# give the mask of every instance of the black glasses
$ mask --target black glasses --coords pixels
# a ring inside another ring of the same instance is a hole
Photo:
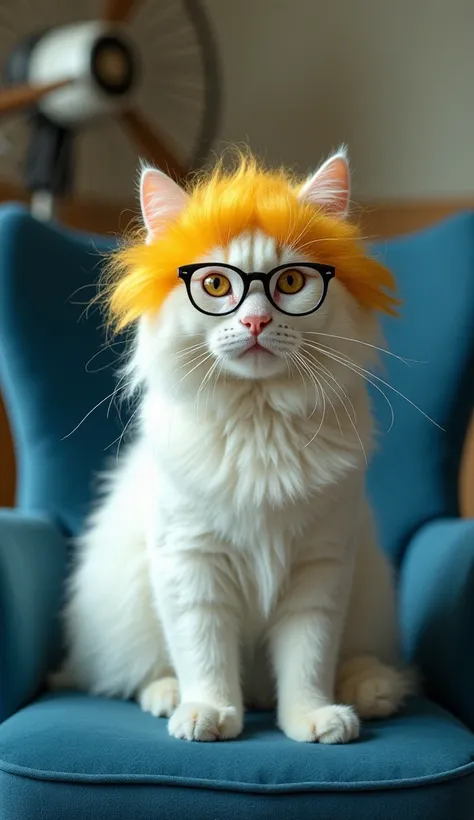
[[[257,281],[262,283],[266,297],[275,308],[284,314],[302,316],[310,314],[320,308],[326,298],[329,282],[336,275],[334,266],[317,263],[290,263],[277,266],[267,273],[258,272],[246,273],[230,264],[206,262],[181,266],[178,270],[178,275],[185,283],[189,299],[196,309],[207,315],[228,315],[237,310],[247,295],[252,282]]]

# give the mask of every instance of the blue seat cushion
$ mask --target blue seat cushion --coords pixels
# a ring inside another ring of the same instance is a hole
[[[166,721],[144,713],[133,703],[69,693],[45,696],[17,713],[3,724],[0,739],[0,815],[3,820],[61,820],[78,818],[148,820],[186,820],[258,818],[327,818],[420,818],[461,820],[471,818],[474,801],[474,735],[450,714],[426,699],[413,699],[399,718],[367,724],[359,741],[346,746],[298,744],[288,740],[275,728],[273,714],[248,714],[244,736],[237,741],[211,744],[191,744],[168,737]]]

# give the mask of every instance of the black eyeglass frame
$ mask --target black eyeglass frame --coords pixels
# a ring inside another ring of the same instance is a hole
[[[246,297],[252,282],[259,281],[263,284],[265,295],[274,308],[287,316],[306,316],[312,314],[320,308],[326,299],[330,280],[335,277],[335,267],[321,263],[301,262],[288,263],[277,266],[268,272],[253,272],[247,273],[236,267],[227,263],[203,262],[178,267],[178,276],[186,285],[188,297],[195,308],[203,314],[217,317],[229,315],[238,309]],[[273,299],[270,290],[270,282],[273,276],[281,270],[304,267],[316,270],[322,277],[323,287],[320,299],[316,306],[310,310],[302,313],[293,313],[283,310]],[[194,300],[191,289],[192,275],[202,268],[215,267],[221,269],[228,269],[239,275],[243,286],[242,295],[238,303],[229,310],[217,313],[204,310]]]

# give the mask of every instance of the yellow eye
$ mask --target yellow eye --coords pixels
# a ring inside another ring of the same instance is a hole
[[[284,294],[292,295],[298,293],[304,286],[306,281],[304,275],[299,271],[295,269],[289,269],[282,272],[279,277],[277,283],[277,290]]]
[[[223,297],[229,294],[231,290],[231,284],[228,278],[222,275],[223,274],[216,274],[206,277],[203,281],[203,288],[210,296],[217,297]]]

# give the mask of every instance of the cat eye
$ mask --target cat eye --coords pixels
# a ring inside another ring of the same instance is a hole
[[[247,296],[252,282],[257,281],[262,284],[266,296],[275,309],[287,315],[303,316],[313,313],[322,306],[327,294],[329,282],[335,275],[335,267],[319,263],[296,263],[280,265],[266,273],[262,272],[253,272],[247,273],[236,267],[225,263],[204,262],[178,267],[178,275],[186,285],[188,297],[195,308],[206,315],[228,315],[237,310]]]
[[[231,290],[231,284],[228,278],[221,274],[216,273],[213,275],[208,276],[202,280],[202,284],[205,291],[212,297],[223,297],[229,294]]]
[[[305,286],[305,278],[301,271],[294,269],[289,269],[280,274],[277,281],[277,290],[288,295],[296,294]]]

